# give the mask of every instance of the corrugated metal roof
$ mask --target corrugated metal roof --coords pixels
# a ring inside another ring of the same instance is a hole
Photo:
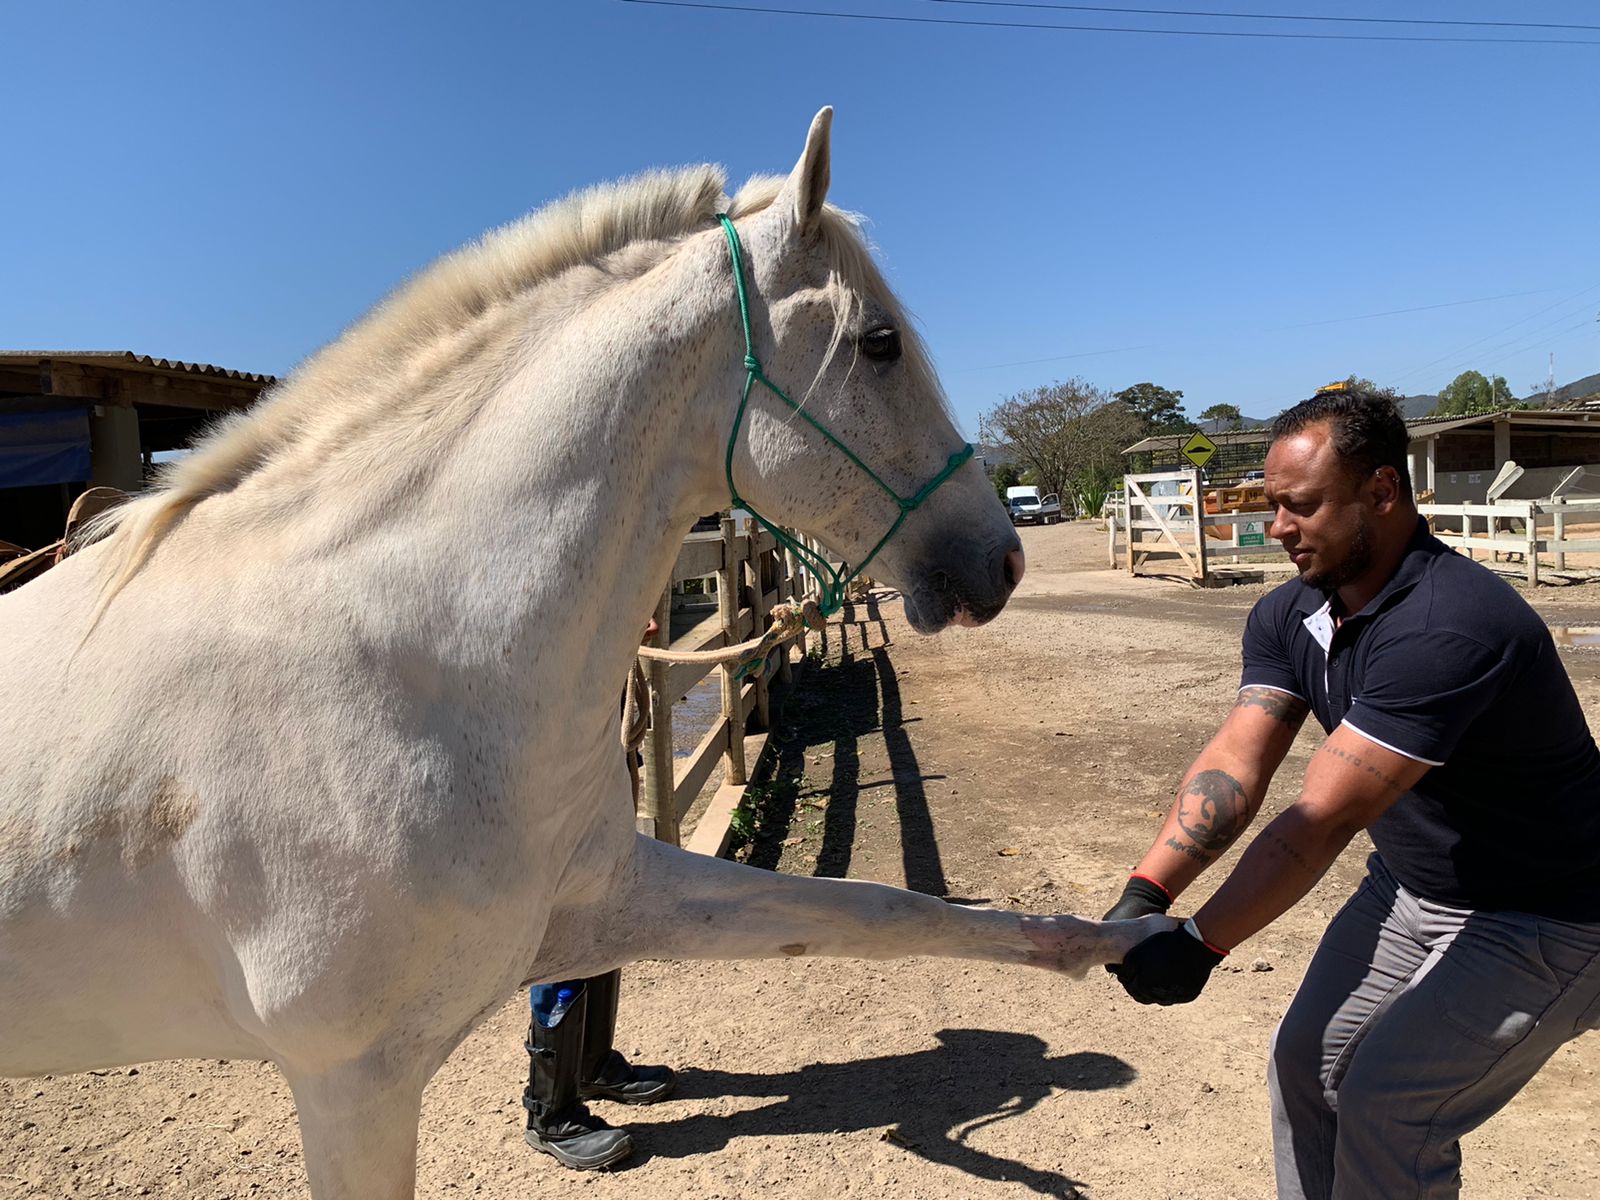
[[[1550,411],[1571,412],[1600,412],[1600,392],[1560,402],[1552,407]]]
[[[1491,422],[1508,414],[1503,412],[1485,413],[1463,416],[1441,416],[1414,418],[1406,422],[1412,441],[1422,437],[1429,437],[1458,428],[1483,422]]]
[[[50,351],[0,351],[0,366],[24,367],[37,366],[47,362],[68,363],[86,366],[108,366],[160,374],[197,376],[267,386],[278,381],[275,376],[223,368],[211,364],[197,363],[135,354],[129,351],[83,350],[54,350]]]
[[[1532,409],[1528,410],[1505,410],[1462,416],[1445,416],[1418,418],[1407,422],[1412,439],[1431,437],[1460,428],[1504,420],[1514,426],[1593,426],[1600,412],[1595,410]]]

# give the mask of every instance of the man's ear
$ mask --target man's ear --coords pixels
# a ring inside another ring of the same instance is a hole
[[[1402,486],[1396,469],[1391,466],[1379,466],[1369,481],[1372,492],[1375,512],[1384,515],[1394,510],[1401,501],[1402,495]]]

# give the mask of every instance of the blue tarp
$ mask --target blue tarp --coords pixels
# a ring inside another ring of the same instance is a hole
[[[90,478],[90,437],[87,405],[54,407],[46,410],[0,412],[0,488],[18,487],[84,481]]]

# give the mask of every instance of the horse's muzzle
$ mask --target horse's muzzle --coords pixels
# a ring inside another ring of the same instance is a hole
[[[905,593],[904,606],[909,623],[918,633],[935,634],[951,624],[974,628],[994,618],[1003,608],[1025,572],[1025,557],[1019,545],[1014,543],[995,548],[981,564],[966,562],[931,568],[919,583]]]

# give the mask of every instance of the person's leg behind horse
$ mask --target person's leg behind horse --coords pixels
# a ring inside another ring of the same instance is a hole
[[[634,1105],[650,1104],[666,1098],[673,1090],[677,1078],[669,1067],[634,1065],[613,1048],[620,991],[621,969],[584,981],[588,997],[579,1087],[580,1096],[585,1099],[606,1099]]]
[[[580,1077],[582,1070],[589,991],[583,980],[530,987],[530,1027],[525,1045],[530,1057],[529,1080],[522,1099],[528,1114],[525,1138],[530,1145],[574,1169],[591,1170],[612,1166],[632,1152],[632,1141],[626,1131],[613,1127],[590,1112],[580,1099]]]

